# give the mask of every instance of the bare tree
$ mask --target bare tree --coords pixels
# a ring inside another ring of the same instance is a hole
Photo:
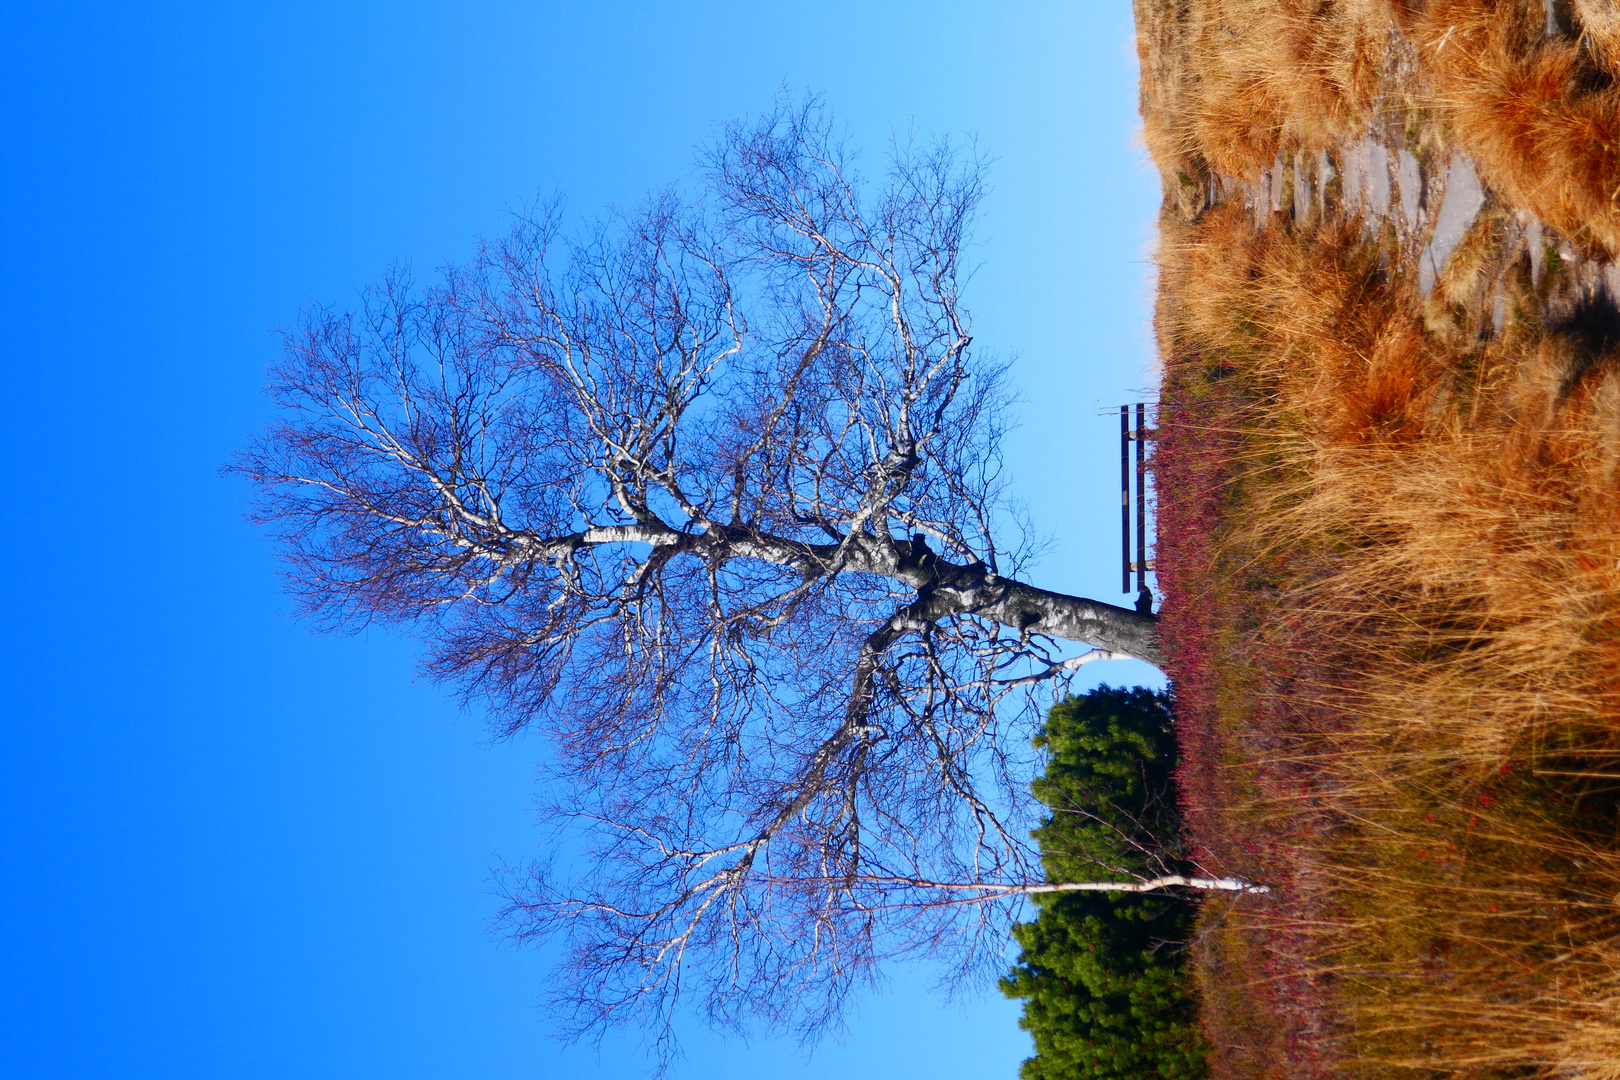
[[[899,149],[882,179],[866,183],[814,102],[724,132],[705,162],[705,188],[693,199],[669,193],[574,240],[564,237],[555,208],[543,207],[429,288],[391,276],[352,314],[316,310],[290,335],[272,386],[285,414],[237,464],[264,491],[259,517],[277,533],[305,609],[343,627],[380,619],[413,623],[432,646],[427,670],[490,702],[503,732],[538,723],[551,735],[552,820],[569,822],[576,881],[537,870],[514,883],[511,927],[520,937],[561,934],[570,952],[557,994],[579,1030],[650,1013],[659,1032],[685,993],[723,1024],[761,1013],[813,1036],[880,957],[948,949],[958,965],[1000,961],[1008,910],[982,902],[1046,888],[1028,841],[1028,689],[1060,681],[1091,658],[1158,658],[1151,614],[1042,589],[1020,577],[1030,551],[1006,498],[998,449],[1005,401],[1000,367],[975,351],[960,294],[969,229],[982,195],[982,164],[943,143]]]

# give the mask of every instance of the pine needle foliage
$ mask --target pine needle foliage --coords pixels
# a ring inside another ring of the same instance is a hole
[[[1064,893],[1035,896],[1038,917],[1013,931],[1021,950],[1016,968],[1001,983],[1004,994],[1026,1002],[1020,1025],[1034,1037],[1036,1052],[1020,1069],[1024,1080],[1092,1080],[1096,1078],[1202,1078],[1206,1073],[1193,996],[1182,956],[1196,910],[1190,898],[1178,894]],[[1046,773],[1032,784],[1033,793],[1052,810],[1050,819],[1032,834],[1040,846],[1049,881],[1057,882],[1147,876],[1179,869],[1179,825],[1173,786],[1175,751],[1167,695],[1145,689],[1103,687],[1054,705],[1035,744],[1050,754]]]

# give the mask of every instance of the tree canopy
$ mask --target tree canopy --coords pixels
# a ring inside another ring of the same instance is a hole
[[[1200,1078],[1206,1070],[1184,953],[1196,909],[1187,895],[1163,891],[1151,893],[1066,892],[1033,896],[1039,917],[1013,930],[1021,949],[1017,965],[1001,984],[1004,994],[1025,1002],[1021,1025],[1032,1034],[1037,1052],[1020,1069],[1025,1080],[1136,1080],[1143,1078]],[[1139,878],[1173,872],[1182,862],[1173,778],[1176,755],[1167,697],[1142,688],[1114,689],[1105,686],[1054,705],[1036,742],[1050,754],[1046,771],[1032,786],[1052,815],[1034,832],[1049,880],[1056,882]]]
[[[724,1025],[757,1013],[814,1035],[881,957],[947,950],[963,966],[995,964],[1007,926],[1006,906],[982,903],[1040,878],[1027,837],[1029,694],[1098,657],[1158,657],[1152,615],[1043,589],[1023,579],[1031,556],[998,456],[1006,403],[1001,365],[974,344],[962,296],[970,231],[983,194],[983,163],[946,142],[901,146],[875,178],[865,177],[814,100],[725,130],[705,157],[701,183],[572,233],[556,205],[542,205],[428,286],[394,273],[350,311],[316,308],[291,332],[271,383],[282,416],[237,463],[262,492],[258,516],[278,541],[303,609],[332,626],[408,623],[427,643],[426,671],[485,701],[500,732],[536,725],[550,737],[547,815],[582,855],[557,872],[541,865],[511,883],[510,928],[520,937],[560,937],[569,956],[555,995],[579,1031],[631,1018],[661,1032],[685,995]]]

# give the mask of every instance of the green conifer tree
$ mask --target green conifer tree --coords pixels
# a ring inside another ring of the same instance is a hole
[[[1036,895],[1037,918],[1013,931],[1021,949],[1017,965],[1000,986],[1008,996],[1026,1002],[1020,1025],[1033,1036],[1037,1053],[1020,1068],[1023,1080],[1082,1080],[1204,1077],[1207,1071],[1196,1019],[1196,1006],[1182,953],[1196,913],[1192,899],[1177,893],[1070,893]],[[1095,881],[1181,872],[1179,821],[1173,786],[1175,747],[1166,695],[1140,688],[1116,689],[1105,686],[1054,705],[1035,743],[1051,756],[1044,776],[1033,783],[1033,793],[1053,811],[1049,820],[1035,831],[1049,882]]]

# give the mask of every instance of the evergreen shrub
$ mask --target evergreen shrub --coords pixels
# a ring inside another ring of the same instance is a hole
[[[1005,995],[1025,1002],[1020,1026],[1032,1034],[1037,1052],[1019,1070],[1024,1080],[1082,1080],[1205,1077],[1206,1068],[1192,988],[1183,957],[1195,914],[1194,900],[1185,894],[1162,891],[1155,893],[1059,893],[1034,896],[1037,918],[1014,929],[1021,951],[1015,969],[1000,984]],[[1174,787],[1175,745],[1166,693],[1104,686],[1054,705],[1035,744],[1050,754],[1046,773],[1032,784],[1033,793],[1053,811],[1035,833],[1049,882],[1118,880],[1185,871]]]

